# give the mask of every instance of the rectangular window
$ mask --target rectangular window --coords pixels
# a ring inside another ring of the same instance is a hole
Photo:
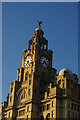
[[[68,111],[68,118],[70,118],[70,111]]]
[[[24,115],[25,111],[26,110],[22,110],[20,111],[19,112],[19,116],[20,116]]]
[[[75,103],[74,109],[76,110],[76,105]]]
[[[78,112],[79,110],[79,104],[78,106]]]
[[[67,108],[70,108],[70,103],[71,102],[67,101]]]
[[[10,98],[10,102],[12,102],[12,95]]]
[[[72,102],[71,107],[73,110],[73,104]]]
[[[50,104],[47,104],[47,110],[49,110],[50,106]]]
[[[74,120],[74,113],[72,113],[72,119]]]
[[[52,118],[54,118],[54,109],[52,112]]]
[[[52,101],[52,107],[54,107],[54,101]]]
[[[10,111],[9,113],[9,119],[10,117]]]
[[[13,87],[11,87],[11,94],[13,91]]]
[[[27,108],[27,112],[29,112],[30,111],[30,107],[28,106]]]
[[[63,88],[65,88],[65,83],[63,83]]]
[[[43,112],[44,110],[44,104],[43,106]]]
[[[29,80],[29,85],[31,85],[31,80]]]
[[[77,120],[77,112],[75,115],[75,120]]]
[[[29,96],[31,93],[31,89],[29,89]]]

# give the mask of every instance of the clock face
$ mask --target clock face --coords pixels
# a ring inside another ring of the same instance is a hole
[[[26,57],[24,63],[24,65],[26,68],[30,66],[30,64],[32,61],[32,57],[30,55]]]
[[[40,59],[40,61],[41,65],[45,68],[49,67],[49,60],[44,56],[43,55]]]

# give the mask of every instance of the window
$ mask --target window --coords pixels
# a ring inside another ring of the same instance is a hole
[[[29,80],[29,85],[31,85],[31,80]]]
[[[13,92],[13,87],[11,87],[11,92]]]
[[[67,88],[67,95],[68,93],[68,86]]]
[[[47,104],[47,110],[49,110],[50,106],[50,104]]]
[[[12,95],[10,98],[10,102],[12,102]]]
[[[23,93],[21,97],[21,99],[25,99],[26,97],[26,93]]]
[[[75,119],[77,119],[77,112],[75,115]]]
[[[20,74],[18,77],[18,81],[20,81]]]
[[[29,89],[29,96],[31,93],[31,89]]]
[[[25,75],[25,80],[27,80],[28,76],[28,71]]]
[[[27,115],[27,120],[29,120],[29,115]]]
[[[73,104],[72,102],[71,107],[73,110]]]
[[[61,83],[61,80],[59,80],[58,83],[59,87]]]
[[[70,118],[70,111],[68,111],[68,118]]]
[[[67,108],[70,108],[70,103],[71,102],[67,101]]]
[[[10,111],[9,113],[9,119],[10,117]]]
[[[65,88],[65,83],[63,81],[63,88]]]
[[[52,112],[52,118],[54,118],[54,109]]]
[[[78,112],[79,110],[79,104],[78,106]]]
[[[43,106],[43,112],[44,110],[44,104]]]
[[[20,116],[24,115],[25,111],[26,110],[22,110],[20,111],[19,112],[19,116]]]
[[[74,109],[76,110],[76,105],[75,103]]]
[[[24,92],[24,98],[26,98],[26,94]]]
[[[27,112],[29,112],[30,111],[30,107],[28,106],[27,108]]]
[[[44,49],[46,49],[46,45],[44,45]]]
[[[52,107],[54,107],[54,101],[52,101]]]
[[[74,119],[74,113],[72,113],[72,119]]]

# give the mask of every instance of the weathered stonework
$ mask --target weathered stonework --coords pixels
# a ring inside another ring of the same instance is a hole
[[[48,50],[48,41],[43,37],[44,33],[42,30],[37,28],[34,32],[34,36],[30,41],[29,39],[29,44],[28,49],[23,51],[22,63],[22,67],[17,69],[17,79],[10,83],[10,91],[7,97],[7,101],[2,102],[1,106],[2,110],[2,118],[18,119],[23,120],[23,118],[27,118],[25,119],[32,118],[40,118],[40,120],[46,118],[46,119],[49,118],[79,118],[80,120],[80,85],[78,84],[78,80],[77,75],[73,74],[71,71],[66,68],[62,69],[57,75],[57,71],[56,69],[52,67],[52,60],[53,54],[52,50]]]

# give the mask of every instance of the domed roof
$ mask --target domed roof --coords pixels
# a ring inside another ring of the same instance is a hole
[[[72,75],[72,71],[66,68],[62,68],[64,69],[60,70],[59,75],[64,75],[65,71],[66,72],[71,75]]]

